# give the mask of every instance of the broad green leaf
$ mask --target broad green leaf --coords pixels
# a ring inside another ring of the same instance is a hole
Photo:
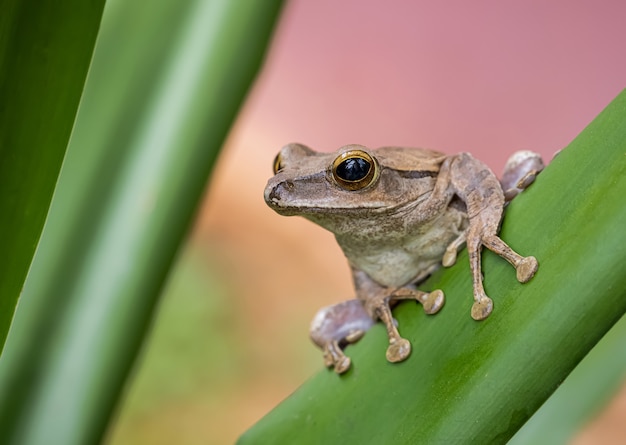
[[[8,444],[72,444],[95,443],[101,439],[147,329],[164,280],[191,221],[219,149],[259,66],[281,4],[280,0],[185,0],[130,2],[117,0],[108,2],[94,59],[75,127],[46,224],[0,364],[0,442]]]
[[[72,0],[60,2],[52,0],[0,0],[0,215],[0,244],[3,248],[0,263],[0,352],[4,344],[19,296],[41,233],[75,118],[97,35],[105,0]]]
[[[419,306],[412,303],[401,304],[394,313],[399,322],[401,333],[413,343],[413,352],[407,361],[396,365],[385,361],[386,334],[381,324],[376,326],[356,345],[346,349],[353,360],[353,369],[341,377],[328,370],[318,373],[241,437],[239,444],[318,443],[399,444],[477,444],[506,443],[552,393],[578,363],[626,311],[626,276],[623,271],[626,253],[626,92],[622,92],[577,138],[554,159],[529,190],[521,195],[508,207],[500,235],[521,254],[537,256],[540,265],[536,276],[527,284],[517,283],[512,266],[488,251],[483,256],[486,291],[494,300],[495,310],[487,320],[478,323],[470,318],[471,280],[466,252],[460,255],[454,268],[438,271],[421,287],[427,289],[443,288],[447,298],[446,306],[435,316],[425,316]]]
[[[507,444],[512,445],[530,445],[546,443],[552,445],[567,444],[586,422],[606,404],[619,388],[626,378],[626,354],[624,354],[624,340],[626,336],[626,317],[623,316],[580,363],[547,401],[516,434]]]

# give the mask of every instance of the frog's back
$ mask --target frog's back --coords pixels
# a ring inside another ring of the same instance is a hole
[[[438,172],[442,163],[447,156],[443,153],[432,150],[420,148],[412,148],[389,146],[377,148],[374,153],[381,163],[389,168],[400,171],[417,171]]]

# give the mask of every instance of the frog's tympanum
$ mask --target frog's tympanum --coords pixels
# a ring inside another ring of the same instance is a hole
[[[538,261],[532,256],[522,257],[497,236],[506,202],[531,183],[544,166],[538,154],[526,151],[513,154],[500,182],[487,166],[466,153],[450,156],[432,150],[388,147],[372,150],[360,145],[347,145],[332,153],[318,153],[301,144],[288,144],[275,158],[274,175],[267,184],[264,195],[267,204],[281,215],[300,215],[333,232],[351,267],[357,298],[319,310],[311,325],[311,338],[323,351],[325,363],[340,374],[349,369],[351,362],[341,348],[356,341],[379,319],[385,324],[389,339],[386,357],[391,363],[407,359],[411,350],[410,342],[400,336],[390,308],[396,301],[411,299],[419,301],[428,315],[438,312],[445,302],[442,290],[423,292],[414,288],[440,265],[449,266],[455,263],[458,250],[463,244],[467,245],[473,281],[473,304],[470,315],[477,321],[486,318],[493,310],[493,301],[485,294],[481,269],[481,250],[483,245],[515,266],[518,281],[525,284],[537,271]]]

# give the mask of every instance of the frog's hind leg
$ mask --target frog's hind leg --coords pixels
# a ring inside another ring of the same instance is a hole
[[[356,343],[375,322],[367,312],[360,300],[354,299],[320,309],[311,323],[310,336],[313,342],[322,349],[325,366],[333,367],[336,373],[341,374],[347,371],[351,365],[351,361],[342,350],[347,344]]]
[[[532,278],[538,267],[537,260],[533,257],[523,257],[516,253],[497,236],[505,202],[502,184],[507,187],[511,184],[518,186],[527,186],[541,168],[541,158],[535,155],[521,156],[507,168],[513,175],[501,184],[494,175],[487,166],[466,153],[462,153],[456,156],[448,158],[443,164],[433,193],[436,197],[445,196],[446,191],[445,186],[449,184],[448,189],[452,190],[466,205],[469,222],[466,240],[473,280],[474,303],[471,314],[474,319],[481,320],[487,317],[493,309],[493,301],[485,294],[481,269],[481,250],[483,245],[505,259],[517,269],[517,277],[520,282],[526,282]],[[530,165],[526,165],[523,159],[531,159]]]

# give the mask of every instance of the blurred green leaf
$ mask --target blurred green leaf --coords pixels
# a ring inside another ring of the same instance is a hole
[[[281,4],[279,0],[259,2],[252,0],[173,0],[147,3],[115,1],[107,3],[101,32],[81,107],[40,244],[27,280],[4,356],[0,360],[0,430],[3,443],[28,444],[53,443],[66,445],[98,442],[101,438],[141,344],[170,265],[188,229],[218,151],[258,69]]]
[[[530,445],[546,443],[552,445],[567,444],[586,422],[602,408],[619,389],[626,378],[626,354],[624,354],[624,340],[626,336],[626,317],[622,317],[571,373],[548,400],[515,435],[507,444],[512,445]]]
[[[0,214],[0,244],[4,250],[0,262],[0,352],[4,344],[19,296],[42,230],[76,114],[97,34],[105,0],[73,0],[61,2],[50,0],[0,0]]]
[[[537,275],[527,284],[516,283],[514,268],[491,252],[485,252],[483,262],[486,290],[495,302],[494,312],[486,321],[476,322],[470,318],[472,287],[466,251],[461,254],[452,270],[439,270],[422,287],[444,289],[448,303],[437,316],[425,316],[420,307],[412,303],[401,304],[394,312],[403,335],[413,343],[413,352],[407,361],[396,365],[385,361],[386,332],[380,324],[347,352],[353,359],[353,369],[341,377],[325,370],[311,379],[242,436],[239,444],[297,443],[302,444],[337,443],[381,444],[497,444],[506,443],[552,393],[577,364],[626,311],[626,274],[622,271],[626,258],[626,197],[626,92],[622,92],[575,140],[555,158],[532,186],[509,205],[500,235],[522,254],[536,256],[540,264]]]
[[[233,301],[237,297],[224,278],[224,263],[205,251],[206,244],[195,237],[185,245],[171,272],[160,300],[153,328],[144,344],[142,353],[127,387],[123,401],[107,433],[106,443],[120,445],[189,444],[193,443],[216,444],[232,443],[237,434],[232,425],[223,425],[223,420],[215,418],[215,412],[233,415],[232,407],[237,394],[246,391],[240,386],[249,380],[244,375],[249,357],[246,344],[232,333],[233,326],[241,322],[241,315]],[[210,438],[202,434],[211,430]]]

